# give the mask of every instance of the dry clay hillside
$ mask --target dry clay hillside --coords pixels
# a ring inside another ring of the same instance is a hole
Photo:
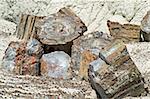
[[[83,21],[88,28],[88,30],[89,31],[85,32],[85,35],[91,32],[96,31],[102,31],[107,34],[108,37],[109,35],[109,31],[107,25],[107,20],[118,22],[122,24],[129,23],[133,24],[140,25],[142,19],[147,12],[150,8],[150,1],[148,0],[113,0],[109,1],[95,0],[64,0],[63,1],[59,0],[55,1],[56,0],[0,0],[0,64],[2,59],[2,58],[7,47],[11,40],[12,41],[17,41],[20,39],[16,38],[16,29],[19,19],[20,14],[23,13],[36,15],[41,16],[47,16],[58,11],[60,8],[64,7],[68,7],[74,11]],[[142,76],[146,78],[148,82],[150,79],[150,43],[148,42],[139,42],[141,43],[136,43],[128,44],[127,47],[128,50],[132,59],[142,74]],[[11,78],[11,74],[4,73],[1,70],[0,75],[0,86],[3,84],[7,84],[7,79],[9,83],[9,81],[17,78],[19,80],[24,80],[27,78],[23,76]],[[7,89],[1,92],[9,92],[11,93],[12,91]],[[39,83],[39,78],[35,78],[38,79],[36,83],[40,84]],[[52,84],[46,82],[47,86]],[[26,86],[31,81],[27,81]],[[4,74],[6,77],[6,79],[4,79]],[[31,90],[36,90],[31,88]],[[76,91],[74,92],[80,92],[78,91],[74,90]],[[91,97],[95,97],[91,95],[90,93]],[[33,87],[35,86],[31,84]],[[88,90],[88,88],[86,89],[84,90]],[[91,89],[89,88],[89,90],[93,90]],[[84,85],[81,84],[83,87]],[[3,94],[0,95],[3,96]],[[30,79],[32,78],[31,76]]]

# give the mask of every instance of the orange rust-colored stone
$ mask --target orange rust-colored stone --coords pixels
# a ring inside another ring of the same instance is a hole
[[[87,79],[88,77],[88,73],[89,63],[92,62],[92,61],[97,59],[97,56],[91,53],[90,51],[86,50],[82,52],[81,55],[82,59],[81,57],[80,67],[79,74],[81,78]]]

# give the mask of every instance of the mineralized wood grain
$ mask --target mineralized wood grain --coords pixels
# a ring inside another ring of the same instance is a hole
[[[119,22],[112,22],[108,20],[107,23],[111,36],[115,38],[113,39],[120,39],[124,41],[125,43],[134,42],[140,41],[140,26],[131,24],[122,24],[124,25],[117,23]]]
[[[100,56],[104,61],[105,59],[106,63],[110,64],[111,65],[116,65],[117,66],[122,64],[130,58],[129,53],[128,53],[125,45],[122,40],[115,40],[113,43],[109,44],[103,48],[100,52]]]
[[[18,38],[21,39],[23,39],[27,41],[29,39],[34,35],[35,29],[35,25],[37,22],[38,21],[44,18],[44,16],[40,17],[42,16],[38,16],[23,14],[21,14],[19,24],[18,24],[16,33]]]
[[[120,99],[124,97],[129,95],[130,96],[138,96],[145,92],[144,85],[144,81],[143,83],[141,75],[140,73],[135,65],[131,59],[130,59],[123,64],[117,67],[109,65],[104,65],[98,70],[94,71],[94,66],[90,65],[89,74],[89,80],[91,83],[93,87],[102,98],[102,99],[106,99],[102,97],[104,96],[108,98],[108,99],[112,98],[113,99]]]
[[[22,99],[96,99],[94,90],[91,88],[89,83],[84,81],[68,80],[60,80],[48,78],[46,78],[38,76],[19,76],[8,73],[4,71],[0,71],[0,98],[2,99],[7,98]]]

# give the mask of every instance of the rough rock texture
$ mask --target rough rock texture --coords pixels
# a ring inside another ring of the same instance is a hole
[[[41,75],[45,76],[54,77],[52,78],[68,79],[70,75],[71,71],[70,70],[71,63],[71,59],[69,55],[62,51],[56,51],[51,53],[45,54],[44,53],[41,59],[41,65],[40,72],[41,70]]]
[[[68,42],[70,42],[75,39],[79,37],[80,35],[84,35],[83,34],[87,29],[85,25],[79,17],[75,15],[76,14],[72,12],[71,9],[67,8],[63,8],[61,9],[56,13],[44,18],[43,20],[39,21],[39,22],[36,27],[38,30],[38,32],[36,33],[39,40],[44,44],[50,45],[65,44]]]
[[[93,88],[97,91],[98,95],[102,97],[115,98],[122,98],[128,96],[128,95],[133,96],[138,96],[144,93],[145,91],[144,86],[144,82],[142,81],[142,77],[140,73],[135,65],[131,59],[130,59],[123,64],[118,66],[117,67],[112,65],[113,66],[106,65],[108,64],[102,63],[105,65],[101,65],[99,62],[103,62],[101,61],[98,62],[99,65],[99,68],[95,69],[94,65],[90,65],[89,74],[89,80],[92,85]]]
[[[104,38],[107,37],[101,32],[92,32],[92,33],[82,36],[77,39],[73,41],[72,52],[71,57],[72,55],[72,59],[73,65],[75,69],[79,69],[81,60],[82,60],[82,53],[85,49],[86,50],[92,51],[90,52],[98,56],[99,56],[100,49],[101,49],[105,46],[110,43],[110,40]]]
[[[129,95],[132,96],[138,96],[146,92],[144,87],[144,83],[142,79],[142,76],[138,69],[132,60],[129,56],[129,53],[128,53],[124,43],[119,40],[118,42],[118,40],[112,43],[112,44],[105,47],[104,47],[103,51],[100,52],[100,58],[101,56],[102,60],[97,60],[93,63],[90,63],[89,72],[89,78],[92,85],[95,90],[96,88],[97,93],[101,96],[103,96],[103,95],[109,98],[121,98]],[[101,90],[103,91],[100,91]]]
[[[28,55],[35,56],[40,58],[44,52],[43,49],[42,45],[39,41],[35,39],[32,39],[28,41],[27,44],[26,48],[27,52]]]
[[[98,58],[98,57],[91,52],[87,50],[85,50],[80,54],[82,55],[78,57],[81,57],[80,67],[79,72],[79,76],[82,78],[87,80],[88,79],[88,75],[89,63],[93,61]]]
[[[146,14],[141,22],[141,29],[142,29],[141,33],[143,37],[143,41],[150,41],[150,11],[148,11],[147,14]]]
[[[0,97],[1,99],[6,98],[32,99],[44,99],[42,98],[55,99],[80,99],[78,98],[87,99],[97,99],[95,91],[92,89],[89,83],[84,81],[68,80],[61,80],[43,77],[29,76],[17,76],[10,73],[8,73],[5,71],[0,71]]]
[[[122,40],[126,43],[132,42],[136,42],[140,41],[140,26],[136,25],[128,24],[122,24],[124,25],[117,23],[119,22],[115,22],[107,21],[108,29],[109,27],[110,35],[115,39],[121,39]]]
[[[10,42],[10,43],[8,47],[5,52],[5,56],[3,58],[2,67],[7,70],[13,72],[13,71],[15,67],[15,59],[17,54],[17,50],[19,47],[19,42]]]
[[[130,58],[129,53],[128,53],[125,45],[122,40],[115,40],[115,41],[110,44],[109,44],[100,51],[100,56],[107,64],[117,66],[122,64]]]
[[[17,74],[21,74],[26,75],[26,74],[31,75],[39,75],[39,71],[40,67],[39,68],[40,63],[39,65],[39,59],[41,58],[43,51],[43,49],[41,45],[37,40],[33,39],[27,42],[28,43],[22,42],[11,42],[8,47],[5,53],[5,55],[3,59],[3,68],[5,68],[9,71],[11,71]]]
[[[17,38],[22,39],[28,41],[26,40],[30,40],[29,39],[34,37],[36,33],[36,31],[35,27],[38,21],[44,18],[44,16],[37,16],[26,14],[21,14],[20,16],[20,20],[19,20],[16,32]]]

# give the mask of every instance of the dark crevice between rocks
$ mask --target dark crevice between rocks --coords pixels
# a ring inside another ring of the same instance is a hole
[[[71,50],[73,43],[74,42],[69,42],[65,44],[52,45],[48,45],[44,44],[43,46],[44,52],[44,54],[50,53],[56,51],[63,51],[69,55],[70,57],[71,55]]]

